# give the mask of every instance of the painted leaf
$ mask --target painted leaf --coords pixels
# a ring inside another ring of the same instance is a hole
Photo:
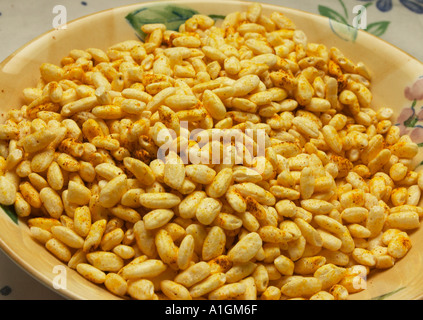
[[[387,30],[390,24],[390,22],[388,21],[382,21],[378,22],[372,23],[368,25],[366,31],[374,35],[379,37],[383,35]]]
[[[346,24],[340,23],[334,20],[330,19],[329,18],[329,23],[332,30],[337,36],[346,41],[348,41],[355,42],[357,38],[358,34],[358,30],[355,28]]]
[[[366,6],[364,7],[368,8],[374,3],[370,2],[363,5]]]
[[[209,17],[215,20],[220,20],[218,19],[223,20],[224,20],[226,16],[222,15],[211,14],[210,16],[209,14]]]
[[[339,0],[339,2],[341,5],[344,11],[344,16],[347,21],[348,19],[348,10],[344,2],[342,1],[344,0]]]
[[[376,3],[377,8],[382,12],[387,12],[391,10],[393,6],[392,1],[393,0],[378,0]]]
[[[318,8],[320,15],[327,17],[332,20],[333,20],[342,24],[348,25],[346,18],[345,18],[340,14],[334,10],[325,6],[319,5]]]
[[[423,14],[423,6],[413,1],[407,0],[400,0],[400,1],[405,7],[413,12],[417,13],[418,14]],[[423,3],[423,2],[419,1],[416,1],[422,3]]]
[[[0,205],[0,206],[3,210],[11,219],[14,223],[18,224],[18,217],[15,211],[13,206],[8,206]]]
[[[156,5],[149,7],[140,9],[130,13],[126,17],[126,19],[134,29],[137,33],[141,40],[145,40],[146,34],[141,31],[141,28],[144,24],[159,23],[165,24],[168,30],[173,30],[177,31],[181,24],[185,23],[185,21],[194,15],[199,13],[192,9],[179,6],[171,5]]]
[[[383,300],[387,298],[404,289],[405,289],[405,287],[401,287],[401,288],[395,290],[379,296],[373,298],[370,300]]]
[[[10,294],[12,291],[11,287],[7,285],[5,286],[0,289],[0,293],[2,296],[6,296],[10,295]]]
[[[404,122],[404,125],[407,127],[414,128],[417,122],[418,122],[418,118],[414,115],[408,119]]]

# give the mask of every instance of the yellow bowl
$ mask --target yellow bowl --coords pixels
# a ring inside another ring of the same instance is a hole
[[[249,2],[219,0],[207,1],[186,0],[174,2],[153,2],[126,6],[100,12],[74,21],[68,24],[66,29],[53,30],[37,38],[13,54],[0,64],[0,120],[4,120],[5,112],[12,108],[19,108],[22,104],[22,89],[34,86],[39,78],[39,68],[42,63],[48,62],[56,64],[74,48],[85,49],[91,47],[106,49],[113,44],[129,39],[137,39],[136,33],[126,18],[129,13],[142,9],[159,6],[166,7],[170,5],[191,9],[203,14],[221,16],[236,11],[245,11]],[[394,110],[400,126],[420,143],[423,142],[423,134],[420,139],[417,113],[423,106],[422,80],[418,80],[423,74],[423,64],[399,49],[363,31],[356,31],[317,15],[277,6],[263,4],[263,13],[268,14],[274,11],[282,12],[294,21],[298,28],[304,30],[310,41],[324,44],[328,47],[335,46],[342,50],[346,56],[356,62],[363,61],[372,72],[373,107],[389,106]],[[27,225],[20,218],[16,221],[0,209],[0,246],[6,254],[31,275],[52,289],[63,284],[63,279],[66,279],[66,289],[57,289],[58,293],[69,299],[119,299],[102,287],[94,284],[85,279],[74,270],[67,268],[41,245],[31,238]],[[350,299],[372,299],[376,298],[395,299],[419,299],[423,297],[423,230],[418,230],[411,234],[413,247],[405,258],[397,262],[392,269],[371,273],[367,289],[357,294],[351,295]],[[416,165],[423,161],[423,156],[421,151],[416,160]]]

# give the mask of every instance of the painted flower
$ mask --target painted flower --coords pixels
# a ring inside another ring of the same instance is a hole
[[[410,100],[412,101],[417,100],[423,100],[423,77],[421,77],[416,81],[412,84],[412,85],[405,88],[404,93],[405,97]]]
[[[420,146],[422,146],[423,142],[423,127],[419,126],[418,126],[414,128],[408,133],[412,141]]]
[[[400,3],[406,8],[415,13],[419,14],[423,14],[423,0],[399,0]],[[358,1],[372,2],[376,2],[376,7],[382,12],[386,12],[390,11],[393,7],[393,3],[392,0],[360,0]]]
[[[417,112],[415,108],[416,104],[416,100],[415,99],[411,107],[412,108],[404,108],[399,116],[397,120],[397,125],[400,129],[400,135],[409,135],[413,142],[417,143],[419,146],[423,146],[423,106],[421,106],[419,111]]]

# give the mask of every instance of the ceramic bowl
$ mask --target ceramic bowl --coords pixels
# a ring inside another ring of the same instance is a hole
[[[248,2],[220,0],[207,1],[185,0],[187,1],[141,3],[100,12],[69,23],[66,29],[53,30],[37,38],[13,54],[0,64],[0,98],[1,118],[8,109],[21,107],[22,103],[22,89],[35,85],[39,77],[39,66],[45,62],[60,64],[60,60],[74,48],[85,49],[91,47],[106,49],[113,44],[129,39],[137,39],[138,35],[134,28],[138,28],[140,23],[160,22],[162,18],[172,19],[175,28],[194,13],[212,15],[218,20],[230,12],[246,10]],[[264,13],[269,14],[274,11],[282,12],[294,21],[298,28],[304,30],[310,41],[324,44],[328,47],[336,46],[355,62],[362,61],[368,66],[372,74],[373,107],[390,106],[395,112],[396,124],[402,128],[402,132],[410,135],[416,143],[423,144],[423,128],[420,124],[420,116],[423,105],[423,64],[395,47],[365,32],[356,30],[336,23],[327,18],[287,8],[263,4]],[[52,289],[60,287],[60,276],[65,275],[66,289],[57,289],[58,293],[69,299],[118,299],[105,289],[86,280],[75,271],[68,268],[63,268],[63,264],[30,237],[27,225],[12,212],[7,210],[0,210],[0,246],[8,256],[31,275]],[[405,258],[397,262],[391,269],[372,273],[368,280],[368,289],[350,296],[351,299],[419,299],[423,297],[423,229],[411,233],[413,247]],[[416,160],[416,165],[423,161],[423,155],[421,151]]]

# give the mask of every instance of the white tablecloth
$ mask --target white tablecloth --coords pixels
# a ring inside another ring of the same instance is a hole
[[[373,33],[407,52],[423,62],[423,0],[278,0],[267,0],[262,2],[280,5],[323,15],[352,24],[358,15],[354,8],[358,9],[357,5],[364,5],[367,9],[367,26],[369,32]],[[19,48],[34,38],[53,28],[53,23],[55,16],[53,9],[58,3],[66,8],[68,21],[99,11],[118,6],[139,3],[141,1],[125,0],[63,0],[59,2],[50,0],[39,0],[35,1],[23,0],[0,0],[0,61],[2,61]],[[48,300],[63,299],[60,295],[36,281],[22,270],[0,250],[0,299],[18,300],[35,299]],[[359,23],[363,23],[363,20],[355,20]]]

